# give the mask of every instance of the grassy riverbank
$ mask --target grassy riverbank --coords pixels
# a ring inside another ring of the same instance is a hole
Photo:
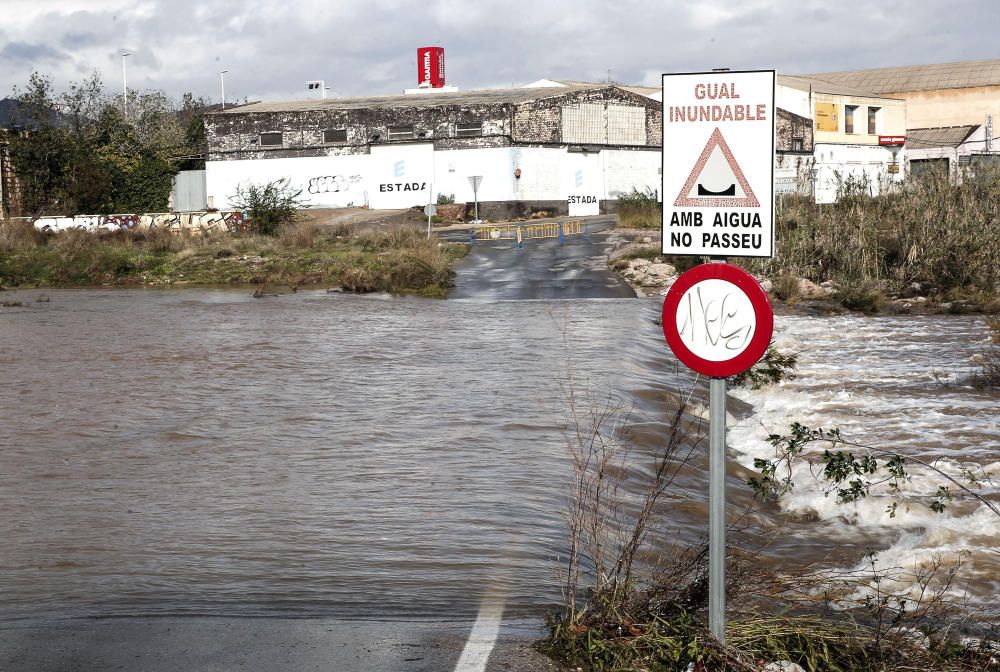
[[[109,233],[69,232],[46,234],[35,231],[28,223],[0,222],[0,286],[72,287],[106,285],[274,285],[295,287],[313,285],[341,286],[345,291],[382,291],[443,297],[453,284],[452,262],[466,253],[465,245],[440,244],[419,230],[407,228],[356,233],[347,227],[324,228],[302,223],[284,226],[276,236],[185,235],[163,231],[132,231]]]

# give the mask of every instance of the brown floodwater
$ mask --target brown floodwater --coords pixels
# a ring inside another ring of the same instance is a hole
[[[0,618],[197,614],[450,618],[475,614],[484,593],[503,593],[508,616],[541,616],[560,601],[559,570],[568,545],[563,513],[572,475],[564,440],[567,372],[600,405],[610,397],[634,408],[637,470],[645,468],[669,417],[671,394],[691,388],[693,376],[676,365],[661,338],[656,301],[609,300],[497,302],[445,301],[305,292],[254,300],[245,289],[8,291],[4,296],[27,306],[0,310]],[[875,423],[887,442],[917,433],[921,455],[963,448],[963,457],[989,466],[998,460],[997,399],[960,383],[943,388],[930,371],[966,368],[985,331],[979,318],[919,318],[920,330],[895,318],[784,318],[778,336],[804,350],[804,375],[771,391],[735,394],[730,481],[734,508],[750,499],[743,482],[769,425],[781,425],[796,412],[809,422],[826,414],[866,432]],[[977,551],[971,592],[982,597],[995,592],[997,525],[976,508],[946,514],[947,524],[929,534],[930,518],[886,520],[829,510],[820,492],[801,487],[794,499],[757,517],[784,530],[765,552],[765,562],[826,561],[850,566],[870,543],[896,555],[972,545]],[[672,489],[660,534],[693,543],[703,534],[707,480],[700,451]],[[899,346],[919,346],[927,367]]]

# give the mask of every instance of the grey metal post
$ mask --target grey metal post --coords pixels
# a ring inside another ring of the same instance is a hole
[[[710,386],[709,432],[710,436],[709,531],[709,622],[710,630],[721,643],[725,644],[726,535],[726,378],[711,378]],[[726,258],[712,258],[711,263],[726,263]]]
[[[726,535],[726,463],[725,456],[726,434],[726,378],[711,378],[710,383],[710,407],[709,418],[710,422],[709,547],[709,623],[710,629],[720,642],[725,643]]]
[[[479,221],[478,198],[478,189],[474,189],[475,215],[475,221],[477,222]]]

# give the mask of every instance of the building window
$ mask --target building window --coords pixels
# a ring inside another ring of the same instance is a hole
[[[880,109],[879,107],[868,107],[868,134],[873,135],[877,135],[877,127],[876,123],[877,119],[877,114]]]
[[[850,134],[855,133],[854,126],[854,119],[855,113],[859,106],[845,105],[845,133]]]
[[[259,137],[259,145],[262,147],[267,147],[282,146],[283,142],[281,132],[268,132],[266,133],[261,133]]]
[[[791,151],[799,152],[803,151],[803,139],[799,138],[793,138],[791,144]]]
[[[414,136],[414,126],[398,126],[396,127],[389,127],[388,132],[388,139],[393,140],[412,139]]]
[[[456,135],[459,137],[482,136],[482,122],[466,122],[457,124]]]
[[[323,134],[323,141],[328,144],[335,143],[342,143],[347,142],[347,133],[346,129],[337,129],[333,130],[325,130]]]
[[[629,145],[645,145],[647,141],[646,130],[646,107],[619,105],[604,103],[580,103],[562,107],[561,134],[562,142],[569,144]]]

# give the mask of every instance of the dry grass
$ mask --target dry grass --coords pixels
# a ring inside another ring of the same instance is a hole
[[[260,284],[298,286],[313,284],[339,284],[349,291],[415,292],[431,296],[443,296],[452,283],[451,263],[465,251],[465,246],[442,245],[419,230],[406,228],[353,235],[345,229],[327,230],[310,223],[294,223],[283,226],[277,236],[213,234],[192,235],[164,230],[105,232],[67,231],[57,234],[36,233],[30,224],[6,222],[0,224],[0,285],[79,286],[106,284],[170,284],[180,281],[197,284]]]
[[[863,286],[866,281],[894,294],[914,282],[928,282],[942,295],[948,292],[984,292],[995,296],[1000,283],[1000,236],[995,234],[1000,224],[1000,172],[984,168],[974,174],[966,173],[960,185],[939,174],[915,176],[881,196],[871,198],[863,187],[847,189],[837,204],[817,205],[804,198],[788,199],[777,224],[777,253],[773,259],[749,263],[751,269],[774,277],[783,271],[818,282],[833,280],[840,284]]]

